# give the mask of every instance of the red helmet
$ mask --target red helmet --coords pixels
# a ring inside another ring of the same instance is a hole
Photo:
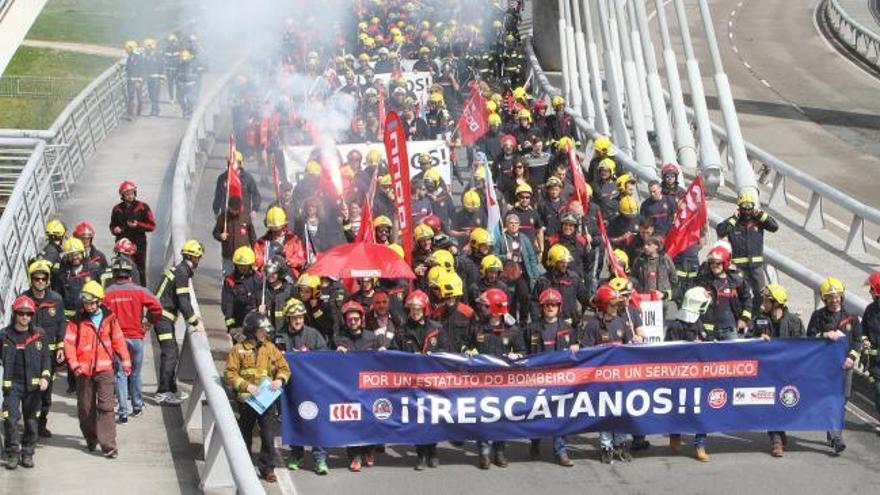
[[[76,226],[73,232],[73,236],[80,239],[85,238],[93,238],[95,234],[93,226],[90,223],[83,221]]]
[[[137,248],[135,244],[127,238],[121,238],[115,243],[114,248],[114,252],[120,253],[129,256],[133,256],[136,252]]]
[[[22,295],[15,299],[12,305],[13,312],[23,312],[32,313],[32,314],[36,312],[36,305],[34,301],[28,296]]]
[[[607,284],[602,284],[597,291],[593,298],[593,302],[597,310],[601,312],[606,311],[614,299],[619,297],[619,293],[614,290]]]
[[[349,313],[356,312],[360,314],[363,319],[365,313],[364,309],[362,305],[356,301],[351,300],[342,305],[341,310],[343,317]]]
[[[411,293],[406,297],[405,302],[405,307],[418,307],[427,308],[429,305],[429,299],[428,295],[424,292],[420,290],[416,290]]]
[[[680,168],[677,164],[673,163],[667,163],[662,166],[661,171],[661,176],[664,176],[668,174],[673,174],[678,175],[680,172]]]
[[[491,288],[482,293],[477,299],[477,303],[488,306],[492,316],[502,316],[508,313],[508,296],[503,290],[495,288]]]
[[[135,183],[131,181],[126,180],[121,183],[119,187],[119,195],[122,196],[124,192],[132,190],[136,192],[137,191],[137,187]]]
[[[548,288],[541,292],[539,296],[538,301],[540,305],[553,304],[562,304],[563,299],[561,293],[557,290],[553,288]]]
[[[436,215],[432,214],[425,217],[422,221],[423,224],[431,228],[433,232],[438,233],[442,232],[442,220]]]
[[[710,250],[707,256],[707,260],[720,260],[724,268],[727,269],[730,264],[730,252],[722,246],[717,246]]]
[[[545,100],[539,98],[534,101],[532,106],[534,111],[541,111],[546,110],[547,106],[547,104]]]
[[[504,134],[500,139],[500,143],[503,147],[505,144],[509,144],[513,146],[517,146],[517,141],[516,137],[510,134]]]
[[[880,271],[874,273],[867,279],[867,285],[869,285],[871,295],[875,297],[880,297]]]

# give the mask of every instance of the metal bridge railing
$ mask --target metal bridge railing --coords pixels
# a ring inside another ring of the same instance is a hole
[[[840,4],[839,0],[825,0],[824,13],[827,22],[834,34],[845,44],[859,54],[867,61],[876,67],[880,69],[880,37],[850,16]]]
[[[204,463],[200,470],[200,489],[205,490],[234,487],[238,493],[249,495],[261,495],[265,493],[256,473],[213,358],[209,342],[205,333],[195,332],[182,319],[178,319],[177,325],[186,329],[179,370],[180,379],[193,381],[190,397],[184,405],[184,421],[188,432],[193,434],[193,440],[203,444]],[[164,240],[169,260],[179,261],[179,254],[185,241],[190,237],[190,225],[202,171],[209,151],[214,142],[214,133],[220,114],[226,110],[226,87],[242,63],[240,62],[223,76],[213,90],[204,95],[192,117],[181,141],[173,177],[168,235]],[[192,288],[191,297],[196,314],[200,314],[196,293]]]
[[[0,98],[58,99],[66,99],[76,96],[81,88],[89,79],[75,78],[64,78],[33,76],[0,76]]]
[[[814,294],[816,301],[820,300],[818,291],[821,283],[825,277],[769,247],[764,247],[765,269],[771,281],[777,279],[777,271],[783,273],[794,280],[810,289]],[[525,38],[524,42],[527,60],[533,77],[537,82],[537,86],[544,95],[556,95],[560,93],[558,88],[554,87],[543,72],[533,48],[531,38]],[[657,175],[655,170],[643,167],[624,151],[618,149],[615,159],[629,171],[635,174],[643,181],[657,180]],[[854,294],[848,294],[844,301],[846,309],[854,314],[862,314],[869,302]],[[570,108],[566,108],[567,113],[573,117],[577,126],[591,141],[599,135],[578,113]],[[782,162],[754,146],[747,146],[747,149],[753,149],[750,154],[754,152],[754,148],[766,156],[762,158],[776,165],[782,165],[778,168],[787,174],[793,167]],[[724,220],[721,216],[709,211],[709,222],[713,227]],[[724,131],[716,126],[716,135]],[[811,177],[801,174],[810,179],[815,180]]]
[[[48,130],[0,129],[0,204],[4,205],[0,219],[0,243],[3,247],[3,253],[0,257],[0,321],[5,321],[13,296],[26,288],[26,262],[37,253],[44,241],[43,229],[47,221],[57,214],[61,202],[69,193],[71,185],[75,183],[86,161],[96,150],[99,144],[119,122],[125,111],[125,78],[123,66],[118,62],[105,71],[68,104]],[[23,150],[32,150],[23,165]]]

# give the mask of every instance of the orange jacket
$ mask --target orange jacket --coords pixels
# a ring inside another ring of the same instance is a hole
[[[124,336],[116,316],[108,309],[101,307],[103,318],[100,328],[96,330],[90,317],[81,310],[67,324],[64,342],[64,351],[69,369],[73,372],[79,370],[86,376],[93,376],[98,373],[113,370],[113,354],[118,355],[121,361],[121,366],[125,371],[130,372],[131,366],[130,356]]]
[[[283,242],[281,240],[275,241],[283,247],[283,252],[278,252],[273,254],[284,256],[292,274],[296,278],[300,273],[306,262],[306,257],[305,248],[302,240],[295,234],[285,228]],[[267,246],[272,242],[272,233],[268,232],[258,239],[253,248],[256,256],[255,268],[261,269],[265,262]]]

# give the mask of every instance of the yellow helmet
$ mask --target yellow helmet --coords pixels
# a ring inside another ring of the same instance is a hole
[[[772,283],[763,288],[761,292],[762,296],[768,297],[775,301],[781,305],[786,305],[788,298],[787,290],[780,284]]]
[[[527,93],[525,89],[522,87],[516,87],[512,92],[513,97],[517,100],[523,100],[527,97]]]
[[[374,48],[375,46],[375,40],[371,37],[365,37],[363,41],[363,45],[368,48]]]
[[[57,219],[53,219],[47,223],[45,228],[45,232],[47,236],[51,236],[62,237],[66,233],[66,229],[64,225],[61,221]]]
[[[170,43],[176,43],[178,40],[177,36],[173,33],[169,33],[166,37],[166,40]]]
[[[738,197],[737,202],[737,206],[742,206],[746,204],[750,204],[754,207],[757,203],[755,196],[750,192],[745,192]]]
[[[565,103],[565,99],[561,96],[555,96],[551,98],[551,104],[554,108],[560,105],[564,105]]]
[[[491,246],[494,243],[490,234],[486,229],[478,227],[472,230],[470,234],[469,241],[472,247],[476,247],[483,244],[487,244]]]
[[[619,176],[616,181],[616,185],[618,192],[622,193],[626,192],[626,185],[631,182],[635,183],[636,179],[628,173],[624,173]]]
[[[559,151],[568,151],[574,146],[574,142],[572,138],[568,136],[562,136],[556,143],[556,149]]]
[[[33,274],[42,272],[48,274],[46,275],[51,275],[52,269],[52,264],[48,261],[44,259],[38,259],[29,264],[27,271],[28,277],[31,277]]]
[[[491,100],[487,100],[486,103],[486,109],[490,112],[488,113],[493,114],[497,111],[498,107],[496,103],[495,102]]]
[[[235,250],[233,257],[233,264],[243,266],[248,266],[253,265],[256,261],[256,256],[252,248],[248,246],[242,246]]]
[[[628,278],[622,277],[614,277],[609,281],[609,285],[615,292],[621,293],[632,292],[634,289],[632,282]]]
[[[367,22],[363,21],[362,21],[358,23],[358,27],[360,31],[366,31],[369,25]]]
[[[838,295],[843,296],[845,293],[845,287],[843,283],[838,279],[834,277],[827,277],[820,285],[820,293],[823,298],[833,295]]]
[[[486,180],[487,174],[486,167],[482,166],[479,166],[475,171],[473,175],[473,176],[475,180]]]
[[[306,287],[316,291],[319,287],[321,282],[320,277],[306,273],[304,273],[298,278],[296,283],[297,287]]]
[[[392,178],[390,174],[384,174],[378,177],[378,185],[381,187],[387,187],[392,185]]]
[[[503,268],[503,264],[500,258],[494,255],[490,254],[485,256],[482,260],[480,266],[481,275],[485,276],[488,270],[496,270],[501,271]]]
[[[283,311],[286,317],[297,316],[304,316],[307,312],[305,306],[302,301],[296,298],[290,298],[285,304]]]
[[[62,246],[62,250],[64,255],[71,254],[75,252],[79,252],[81,254],[85,254],[85,248],[83,242],[77,238],[73,237],[64,241]]]
[[[81,290],[81,294],[83,301],[103,300],[105,295],[104,290],[100,283],[94,280],[90,280],[85,283]]]
[[[462,200],[462,203],[465,209],[469,211],[473,211],[477,209],[481,206],[481,199],[479,195],[476,190],[471,189],[464,193]]]
[[[183,49],[180,53],[180,57],[181,61],[186,62],[192,60],[193,56],[191,52],[187,49]]]
[[[369,54],[365,53],[361,53],[358,57],[359,60],[363,63],[368,63],[370,60],[370,58]]]
[[[132,40],[129,40],[124,43],[124,47],[126,51],[130,53],[138,49],[138,45],[137,41]]]
[[[433,230],[428,226],[423,224],[419,224],[414,228],[413,236],[416,241],[423,239],[429,239],[433,238],[434,234]]]
[[[623,265],[624,271],[629,272],[629,257],[626,252],[620,249],[614,249],[613,253],[617,258],[622,265]]]
[[[598,168],[602,168],[604,167],[609,169],[612,175],[614,175],[616,170],[616,163],[613,159],[609,158],[603,158],[598,164]]]
[[[439,249],[431,254],[430,260],[434,265],[439,266],[443,268],[448,271],[453,271],[455,262],[454,256],[447,250],[443,249]]]
[[[447,272],[442,273],[438,281],[441,298],[458,297],[463,296],[463,283],[460,277],[454,272]]]
[[[431,94],[429,98],[429,102],[433,103],[442,104],[444,103],[444,99],[442,93],[436,92],[435,92]]]
[[[429,287],[439,287],[439,280],[442,275],[447,271],[439,266],[434,266],[428,270],[426,277],[427,282]]]
[[[490,113],[488,117],[488,125],[493,126],[500,125],[502,124],[502,120],[500,116],[496,113]]]
[[[148,37],[143,40],[143,46],[148,49],[155,49],[157,45],[156,44],[156,40]]]
[[[571,254],[568,248],[561,244],[555,244],[547,251],[547,264],[549,268],[555,267],[558,263],[563,262],[570,263],[573,259]]]
[[[285,212],[280,206],[273,206],[266,212],[265,223],[267,228],[272,229],[282,228],[287,225],[287,217]]]
[[[320,163],[314,160],[309,160],[306,165],[305,170],[306,174],[315,175],[320,175],[322,170]]]
[[[441,181],[441,175],[440,171],[438,167],[433,167],[423,172],[423,181],[430,181],[438,185]]]
[[[426,46],[421,46],[418,50],[418,52],[420,55],[425,54],[430,54],[430,48]]]
[[[518,196],[523,193],[528,193],[532,195],[533,191],[531,187],[528,183],[522,183],[517,186],[515,192],[515,196]]]
[[[405,253],[403,249],[403,247],[398,244],[394,243],[391,244],[387,246],[398,255],[401,259],[405,259]]]
[[[517,116],[517,120],[527,119],[530,123],[532,120],[532,116],[530,110],[523,108],[518,111]]]
[[[375,217],[373,221],[373,225],[374,229],[382,227],[392,228],[393,224],[391,220],[387,216],[382,215]]]
[[[235,151],[235,161],[238,163],[240,167],[244,167],[244,158],[243,154],[239,151]]]
[[[625,216],[631,216],[638,215],[639,211],[639,207],[638,203],[634,197],[628,195],[620,197],[619,208],[619,213]]]
[[[598,153],[604,156],[614,156],[616,153],[612,141],[608,136],[597,136],[593,143],[594,150]]]
[[[381,162],[382,156],[379,150],[376,149],[372,149],[367,152],[366,159],[366,163],[371,166],[378,166]]]
[[[194,239],[190,239],[185,242],[181,250],[181,256],[190,256],[200,258],[204,255],[204,247],[199,241]]]

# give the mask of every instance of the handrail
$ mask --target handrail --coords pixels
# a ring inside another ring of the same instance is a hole
[[[818,301],[819,287],[824,277],[814,272],[807,267],[768,247],[764,248],[764,257],[767,265],[785,274],[799,283],[811,289]],[[526,57],[535,78],[544,94],[553,95],[559,94],[559,90],[551,84],[542,69],[533,48],[531,37],[525,37],[523,41],[526,53]],[[618,150],[615,160],[627,170],[637,175],[641,180],[646,181],[657,180],[656,170],[644,168],[623,150]],[[869,303],[855,294],[847,294],[844,303],[846,309],[854,314],[862,314]],[[591,141],[599,135],[587,122],[570,108],[566,108],[566,112],[573,117],[576,125]],[[722,217],[709,211],[709,223],[714,226],[723,221]],[[747,145],[747,149],[753,148],[750,152],[759,151],[771,158],[773,157],[757,147]],[[791,166],[777,160],[783,170]],[[724,131],[714,125],[716,134]]]
[[[850,48],[863,56],[865,60],[872,64],[876,68],[880,69],[880,37],[875,33],[851,17],[841,5],[838,0],[826,0],[825,7],[825,13],[828,24],[834,31],[835,35]],[[844,34],[844,27],[849,31],[849,39]],[[864,49],[860,48],[859,42],[864,39]],[[836,23],[832,21],[832,15],[836,16]],[[871,57],[872,47],[873,49],[873,60]]]
[[[211,348],[206,335],[195,331],[181,319],[177,322],[187,327],[181,363],[181,378],[185,378],[184,368],[190,365],[195,374],[192,393],[185,407],[185,423],[188,429],[201,430],[205,462],[200,474],[202,490],[234,486],[238,492],[247,495],[261,495],[265,492],[257,476],[212,356]],[[243,62],[239,63],[221,77],[214,89],[205,94],[195,110],[181,141],[173,177],[171,197],[171,224],[170,235],[166,240],[170,260],[179,260],[179,252],[189,236],[190,216],[195,200],[199,181],[197,177],[201,171],[199,160],[213,139],[203,139],[213,134],[215,120],[224,108],[222,102],[226,87]],[[191,290],[191,297],[196,314],[200,312],[195,290]]]

